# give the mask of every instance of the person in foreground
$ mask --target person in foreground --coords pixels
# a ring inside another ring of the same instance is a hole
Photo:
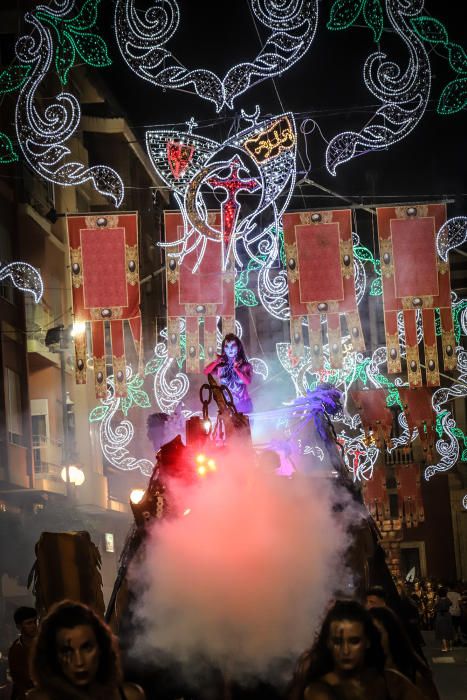
[[[415,684],[426,700],[440,700],[438,691],[434,683],[431,671],[428,665],[416,652],[410,640],[396,614],[389,607],[373,607],[369,611],[375,625],[380,632],[381,640],[386,659],[385,668],[396,669]]]
[[[144,692],[139,686],[121,682],[119,655],[111,631],[92,609],[82,603],[71,601],[63,601],[52,608],[46,617],[42,620],[33,653],[31,667],[33,680],[36,687],[27,693],[28,700],[81,700],[90,698],[94,700],[145,700]]]
[[[335,603],[326,616],[319,636],[309,655],[309,662],[304,684],[305,688],[303,696],[305,700],[422,700],[423,696],[415,686],[400,673],[392,669],[385,669],[385,657],[379,634],[369,614],[359,602],[349,600],[335,601]]]
[[[248,361],[241,341],[235,334],[227,334],[224,338],[222,343],[220,355],[203,369],[205,375],[211,374],[217,378],[221,384],[225,385],[230,389],[234,404],[238,412],[245,413],[251,413],[253,409],[252,401],[249,395],[247,387],[252,382],[252,366]]]
[[[20,635],[11,646],[8,653],[8,662],[10,675],[13,682],[11,700],[24,700],[27,691],[33,687],[29,671],[29,661],[34,641],[37,634],[37,612],[34,607],[22,606],[17,608],[14,614],[14,620]]]

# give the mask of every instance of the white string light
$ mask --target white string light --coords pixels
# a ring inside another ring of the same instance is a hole
[[[189,69],[180,64],[166,46],[177,30],[180,22],[180,10],[176,0],[153,0],[153,5],[143,13],[136,9],[134,0],[117,0],[115,8],[115,29],[117,41],[121,54],[130,69],[140,77],[159,87],[177,89],[192,87],[198,96],[215,104],[218,113],[225,105],[232,110],[234,99],[246,91],[250,86],[268,78],[277,77],[287,70],[307,52],[315,35],[318,18],[318,0],[250,0],[254,17],[272,33],[253,62],[242,62],[231,67],[222,79],[213,72],[203,68]],[[198,32],[196,39],[202,39]]]
[[[270,232],[279,229],[280,219],[291,198],[296,178],[296,151],[297,143],[295,122],[291,113],[286,113],[258,122],[258,109],[253,117],[243,116],[251,125],[223,143],[218,143],[191,133],[194,123],[191,119],[188,131],[164,130],[147,132],[146,139],[149,155],[157,173],[173,190],[183,218],[183,234],[178,241],[159,244],[163,247],[170,247],[170,255],[182,261],[188,253],[197,250],[197,260],[192,269],[194,274],[202,261],[207,239],[222,244],[223,270],[229,263],[232,248],[237,261],[241,265],[237,252],[237,242],[242,241],[249,256],[255,259],[258,245],[268,237]],[[222,220],[220,231],[210,223],[205,194],[207,188],[212,192],[220,187],[225,190],[226,196],[221,206]],[[257,193],[257,201],[247,210],[237,199],[237,194],[242,192]],[[228,148],[234,153],[230,159],[217,160],[221,151],[223,155]]]
[[[41,300],[44,288],[41,276],[37,269],[27,263],[20,261],[16,261],[2,266],[0,262],[0,282],[9,278],[15,287],[21,291],[27,292],[32,294],[36,305]]]
[[[16,55],[19,61],[34,65],[19,94],[16,106],[16,129],[18,142],[26,160],[33,170],[44,179],[62,186],[76,186],[90,181],[98,192],[110,198],[118,208],[121,204],[124,194],[124,185],[118,173],[110,167],[103,165],[87,167],[82,163],[75,161],[63,162],[65,157],[71,154],[71,150],[65,144],[75,133],[78,128],[80,120],[80,109],[78,100],[73,94],[66,92],[59,93],[40,115],[36,106],[35,95],[42,80],[49,72],[53,56],[53,45],[50,30],[31,13],[25,13],[25,21],[32,25],[36,31],[19,39],[15,47]],[[59,16],[73,7],[72,3],[62,0],[59,4],[62,8],[55,13]],[[55,14],[47,8],[49,13]]]
[[[407,136],[417,125],[426,111],[431,89],[431,71],[429,57],[422,42],[410,25],[410,19],[422,13],[424,5],[423,0],[386,0],[387,15],[394,31],[407,47],[408,53],[408,66],[402,69],[395,61],[388,60],[385,53],[378,51],[370,55],[365,62],[363,72],[364,81],[367,88],[382,104],[368,123],[360,132],[348,131],[339,134],[332,138],[326,150],[326,166],[331,175],[335,175],[338,166],[358,156],[372,151],[386,149]]]
[[[440,228],[436,237],[436,244],[438,255],[444,262],[448,262],[448,257],[449,251],[459,247],[467,241],[467,217],[463,216],[454,217],[446,221]]]

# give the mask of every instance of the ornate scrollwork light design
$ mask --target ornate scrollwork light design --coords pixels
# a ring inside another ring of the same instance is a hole
[[[394,30],[407,47],[409,57],[407,68],[402,68],[396,63],[388,59],[386,54],[380,51],[372,53],[365,61],[363,73],[366,86],[371,93],[382,105],[375,113],[367,125],[360,132],[350,131],[342,132],[334,137],[328,145],[326,153],[326,163],[329,173],[336,175],[336,167],[358,156],[372,151],[385,149],[404,138],[416,127],[426,111],[431,89],[431,69],[428,54],[421,40],[410,24],[410,20],[420,15],[424,6],[423,0],[386,0],[387,15]]]
[[[143,13],[135,7],[135,0],[117,0],[115,8],[115,30],[119,49],[128,66],[140,77],[159,87],[177,89],[191,87],[198,96],[215,104],[218,113],[225,106],[232,110],[234,99],[246,91],[250,86],[268,78],[276,77],[288,69],[307,52],[315,35],[318,19],[318,0],[250,0],[254,17],[271,33],[260,52],[253,61],[242,62],[231,67],[223,78],[204,68],[190,69],[180,64],[166,46],[177,30],[180,20],[180,10],[177,0],[153,0],[153,5]]]
[[[97,191],[110,198],[117,207],[121,204],[124,193],[123,183],[117,172],[108,166],[102,165],[87,167],[82,163],[75,161],[64,161],[65,157],[71,154],[71,149],[64,144],[77,132],[80,121],[80,107],[77,98],[69,92],[60,92],[41,114],[36,103],[36,93],[41,82],[50,70],[53,54],[53,45],[50,29],[31,13],[26,13],[25,21],[33,26],[31,34],[20,37],[15,48],[17,57],[20,62],[33,66],[19,93],[16,108],[16,129],[18,142],[25,158],[32,169],[44,179],[62,186],[75,186],[90,181]],[[70,10],[75,3],[70,0],[54,0],[60,9],[53,11],[47,7],[48,14],[55,14],[60,17]]]

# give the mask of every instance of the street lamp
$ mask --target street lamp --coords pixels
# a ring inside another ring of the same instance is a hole
[[[68,484],[72,484],[74,486],[81,486],[85,480],[85,476],[83,470],[78,467],[74,465],[64,466],[61,472],[61,477],[64,482]]]
[[[139,504],[142,500],[145,494],[145,490],[140,488],[136,488],[131,491],[130,495],[130,499],[131,503],[135,504]]]

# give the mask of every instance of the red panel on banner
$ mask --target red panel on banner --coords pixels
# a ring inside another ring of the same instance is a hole
[[[438,284],[438,274],[436,257],[435,234],[432,218],[411,220],[395,219],[391,220],[391,231],[394,260],[395,293],[398,298],[413,296],[438,295],[439,291]]]
[[[356,302],[351,217],[351,210],[288,212],[283,217],[285,253],[286,257],[290,309],[291,349],[294,357],[299,358],[304,354],[303,321],[305,316],[308,323],[308,337],[311,350],[311,361],[314,371],[324,366],[323,345],[321,341],[321,321],[326,320],[329,361],[332,368],[341,368],[343,359],[341,317],[344,313],[348,333],[354,350],[361,351],[365,350],[364,340]]]
[[[122,227],[115,229],[104,229],[96,236],[96,230],[84,229],[80,231],[80,236],[83,266],[83,278],[84,282],[83,291],[85,308],[126,306],[128,302],[127,297],[127,285],[125,275],[125,231]]]
[[[203,258],[195,274],[191,272],[197,261],[198,255],[195,251],[185,257],[183,262],[180,266],[180,287],[179,298],[180,304],[186,304],[193,303],[200,304],[213,303],[222,305],[223,301],[223,288],[222,275],[218,273],[222,266],[222,247],[220,243],[208,239]]]
[[[311,274],[302,275],[300,279],[300,302],[305,303],[325,300],[344,300],[344,293],[340,262],[340,236],[338,223],[295,226],[299,269],[303,271],[309,270]]]

